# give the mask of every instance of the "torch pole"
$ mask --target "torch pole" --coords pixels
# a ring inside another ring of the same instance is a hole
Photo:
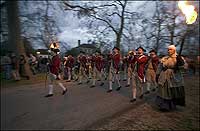
[[[187,24],[187,28],[185,34],[183,36],[180,47],[179,54],[180,55],[181,55],[185,41],[186,38],[188,33],[189,27]]]

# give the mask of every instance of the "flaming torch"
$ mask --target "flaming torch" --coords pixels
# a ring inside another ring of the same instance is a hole
[[[196,21],[197,17],[197,11],[196,13],[195,9],[193,5],[190,5],[186,2],[188,1],[179,1],[178,4],[178,6],[184,15],[185,15],[187,25],[188,24],[192,24]]]
[[[189,24],[190,25],[192,24],[196,21],[197,17],[197,12],[195,11],[195,7],[193,5],[189,5],[187,1],[179,1],[178,4],[178,6],[184,15],[186,19],[187,29],[185,33],[181,42],[180,50],[179,53],[180,56],[183,49],[184,42],[188,33]]]
[[[58,41],[52,41],[50,45],[50,49],[52,50],[55,49],[59,49],[60,46],[59,45]]]

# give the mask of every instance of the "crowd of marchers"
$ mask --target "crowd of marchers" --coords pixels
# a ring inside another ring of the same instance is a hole
[[[161,110],[171,110],[176,109],[176,105],[185,106],[185,95],[184,82],[182,72],[188,69],[188,65],[184,57],[177,54],[175,45],[169,45],[168,48],[168,55],[158,58],[156,50],[151,50],[148,54],[150,55],[145,55],[146,50],[141,46],[134,50],[130,50],[126,56],[122,56],[118,47],[114,47],[108,54],[102,54],[98,51],[91,55],[87,55],[82,50],[76,58],[71,55],[64,57],[64,61],[62,62],[59,56],[59,49],[52,49],[52,56],[50,61],[49,66],[50,73],[49,78],[51,81],[49,87],[49,93],[45,97],[53,97],[53,86],[56,82],[63,90],[63,95],[67,91],[67,87],[64,87],[62,83],[57,81],[64,78],[68,80],[65,82],[77,81],[78,85],[83,84],[83,83],[88,84],[90,88],[94,88],[99,85],[99,86],[103,86],[103,85],[107,87],[107,93],[113,93],[113,83],[116,82],[117,86],[116,91],[118,91],[122,88],[121,81],[127,81],[126,87],[130,86],[132,90],[131,95],[130,102],[132,103],[138,100],[136,98],[143,99],[143,96],[149,94],[152,90],[157,92],[156,100],[155,102]],[[63,70],[65,75],[61,75]],[[64,65],[62,70],[61,66],[62,68],[62,63]]]

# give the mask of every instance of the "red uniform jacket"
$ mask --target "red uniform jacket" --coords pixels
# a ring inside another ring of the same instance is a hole
[[[133,69],[134,69],[136,61],[136,60],[135,56],[128,56],[127,58],[128,66],[129,66]]]
[[[103,67],[103,60],[101,56],[96,56],[95,63],[97,64],[95,64],[98,71],[101,71]]]
[[[146,65],[148,59],[147,56],[143,55],[141,56],[136,57],[137,65],[137,71],[139,78],[141,78],[143,81],[144,79],[145,64]]]
[[[114,54],[112,58],[113,60],[113,65],[114,69],[116,69],[118,73],[120,66],[120,54]]]
[[[73,57],[68,57],[66,64],[66,67],[72,68],[74,64],[75,61]]]
[[[90,58],[92,68],[94,68],[95,64],[96,58],[95,56],[91,56],[91,60]]]
[[[80,65],[82,65],[83,68],[86,68],[87,59],[85,55],[82,55],[79,57]]]
[[[127,57],[125,58],[123,58],[122,63],[123,61],[122,68],[123,69],[128,67],[128,61]]]
[[[107,62],[105,58],[102,58],[103,68],[107,68],[106,67]]]
[[[52,60],[49,66],[50,68],[50,72],[53,74],[58,75],[60,67],[61,61],[59,55],[54,55],[56,56],[53,56]]]

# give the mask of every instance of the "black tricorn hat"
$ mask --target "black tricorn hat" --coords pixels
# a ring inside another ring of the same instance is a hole
[[[117,47],[114,47],[113,50],[116,49],[119,51],[121,50]]]
[[[140,46],[135,50],[138,51],[138,49],[142,49],[145,53],[147,51],[142,47]]]
[[[149,51],[149,53],[154,52],[155,52],[155,55],[157,53],[155,49],[153,49]]]
[[[53,49],[53,52],[57,53],[61,51],[58,49]]]

